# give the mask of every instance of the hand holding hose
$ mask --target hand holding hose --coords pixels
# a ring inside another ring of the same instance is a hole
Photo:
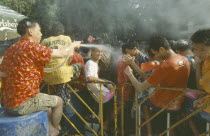
[[[74,47],[74,49],[76,49],[80,48],[81,42],[82,41],[75,41],[71,44],[69,45]]]
[[[73,55],[74,50],[78,49],[79,47],[80,49],[81,41],[75,41],[73,42],[69,45],[62,48],[60,49],[63,50],[64,50],[65,54],[70,55],[70,56]]]

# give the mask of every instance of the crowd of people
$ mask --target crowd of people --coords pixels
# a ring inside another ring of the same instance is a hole
[[[81,41],[72,41],[70,37],[64,35],[64,28],[62,24],[57,22],[53,25],[50,33],[50,37],[45,39],[40,43],[42,36],[40,25],[36,21],[29,19],[22,19],[17,26],[17,32],[21,35],[21,39],[13,45],[5,52],[3,60],[0,66],[0,74],[2,82],[2,87],[1,91],[2,99],[2,104],[10,115],[24,115],[43,110],[48,112],[49,118],[49,128],[50,136],[56,136],[65,129],[69,134],[73,135],[78,134],[70,124],[66,120],[62,118],[62,112],[71,120],[82,134],[85,135],[85,125],[79,117],[68,105],[70,103],[77,111],[83,117],[88,121],[98,122],[94,118],[90,118],[91,114],[85,106],[71,90],[68,85],[70,85],[85,102],[98,114],[99,99],[102,98],[104,115],[104,135],[113,135],[113,130],[112,121],[114,117],[113,102],[114,92],[117,91],[117,113],[120,115],[122,108],[121,101],[123,101],[125,113],[124,119],[126,120],[124,135],[129,135],[135,127],[135,120],[131,118],[132,111],[134,106],[134,99],[135,93],[138,93],[140,102],[149,94],[154,91],[151,87],[163,87],[186,88],[202,90],[207,93],[201,94],[195,94],[193,98],[187,93],[171,104],[166,109],[167,112],[177,112],[186,115],[209,103],[210,99],[210,83],[210,29],[205,29],[199,30],[191,36],[191,43],[186,40],[170,41],[165,36],[159,35],[152,36],[149,40],[148,45],[149,47],[145,54],[139,49],[136,42],[131,41],[125,42],[122,46],[122,54],[115,67],[108,67],[105,71],[101,61],[104,56],[104,52],[102,48],[98,47],[86,48],[80,48]],[[164,107],[174,99],[182,94],[182,92],[168,89],[158,89],[153,94],[142,106],[143,112],[142,118],[148,120],[154,112],[159,110]],[[209,123],[210,119],[210,107],[206,106],[196,117]],[[144,135],[154,135],[153,125],[149,122],[146,126],[147,130]],[[200,133],[196,128],[194,123],[189,123],[195,136]],[[40,91],[40,84],[48,84],[49,90],[44,88]],[[148,66],[149,70],[143,69],[143,65],[152,64],[156,66]],[[89,37],[87,42],[95,42],[95,38]],[[73,81],[89,81],[86,85]],[[89,83],[91,82],[108,82],[102,86],[98,83]],[[46,69],[58,67],[51,71]],[[115,89],[113,83],[115,83],[117,88]],[[129,82],[132,85],[124,85]],[[102,96],[100,96],[100,90],[102,90]],[[111,62],[104,64],[111,65]]]

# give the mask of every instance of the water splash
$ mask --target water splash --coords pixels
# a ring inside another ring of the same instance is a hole
[[[81,44],[81,47],[85,47],[90,48],[95,47],[100,48],[105,51],[112,51],[113,49],[113,47],[111,45],[107,44]]]
[[[81,47],[85,47],[90,48],[95,47],[100,48],[104,51],[105,55],[107,53],[111,53],[112,59],[112,64],[117,65],[118,61],[121,59],[122,55],[122,51],[119,49],[117,49],[113,47],[109,44],[81,44]]]

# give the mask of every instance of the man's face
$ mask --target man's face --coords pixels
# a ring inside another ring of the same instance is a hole
[[[205,61],[207,58],[208,57],[210,56],[210,46],[208,46],[202,43],[194,43],[193,45],[193,49],[195,56],[197,56],[201,61]]]
[[[95,60],[100,60],[103,53],[102,49],[101,49],[97,48],[99,49],[95,49],[91,52],[92,54],[92,58]]]
[[[158,49],[160,50],[158,51],[151,49],[152,54],[154,55],[154,59],[158,61],[162,61],[165,60],[165,56],[162,50]]]
[[[40,43],[42,35],[40,26],[38,25],[40,24],[36,24],[36,26],[32,28],[30,28],[31,30],[31,35],[34,42],[39,43]]]
[[[138,51],[136,47],[132,48],[134,49],[128,49],[127,47],[126,51],[128,55],[129,54],[131,56],[135,56],[136,55]]]

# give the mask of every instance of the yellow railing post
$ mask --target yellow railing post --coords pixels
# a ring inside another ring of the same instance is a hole
[[[73,92],[77,97],[89,110],[99,121],[100,123],[101,132],[101,136],[105,135],[104,134],[104,128],[103,123],[104,125],[103,114],[103,103],[102,88],[102,83],[105,84],[110,83],[108,82],[87,82],[87,81],[84,83],[100,83],[100,98],[96,98],[99,102],[99,111],[100,119],[99,116],[95,114],[95,113],[84,101],[72,88],[68,83],[67,85],[71,92]],[[116,92],[115,90],[114,101],[114,112],[115,128],[115,136],[117,136],[117,114],[116,109],[117,111],[116,100],[117,102],[116,97],[117,99],[116,95]],[[88,127],[95,135],[98,135],[88,124],[81,116],[73,107],[69,102],[68,104],[79,117]],[[96,97],[97,97],[94,93],[93,95]],[[116,86],[114,86],[115,88],[116,91]],[[75,130],[77,131],[76,128]]]
[[[90,126],[83,118],[75,109],[69,102],[67,103],[70,107],[78,116],[86,125],[93,133],[95,136],[99,136],[98,135]]]
[[[115,126],[114,124],[115,128],[114,130],[115,136],[117,136],[117,131],[118,133],[117,128],[117,96],[116,85],[114,85],[114,91],[115,89],[114,96],[114,118]]]
[[[135,91],[135,106],[136,110],[135,114],[136,118],[135,123],[136,125],[135,130],[136,136],[139,136],[140,134],[139,129],[138,125],[139,127],[139,122],[140,118],[139,116],[139,112],[138,108],[139,110],[138,103],[138,93],[139,92]]]
[[[73,89],[68,83],[67,85],[71,91],[72,92],[76,95],[79,100],[86,106],[86,109],[87,107],[89,111],[99,120],[100,120],[93,110],[88,106],[85,102]]]
[[[181,93],[180,95],[170,102],[160,110],[149,119],[147,120],[142,124],[139,126],[142,127],[143,126],[154,118],[166,109],[169,105],[173,103],[177,100],[183,96],[184,96],[185,93]]]
[[[209,93],[198,90],[192,89],[177,88],[167,87],[153,87],[157,89],[155,90],[150,94],[146,97],[144,98],[142,102],[138,103],[137,95],[135,95],[136,106],[136,125],[138,124],[138,127],[135,127],[137,128],[135,129],[139,128],[144,127],[143,126],[154,118],[158,115],[163,111],[168,108],[168,106],[176,101],[185,95],[185,93],[190,92],[194,92],[204,94],[209,94]],[[157,112],[150,118],[144,122],[143,122],[140,126],[137,122],[138,120],[140,124],[140,118],[141,118],[139,114],[137,112],[139,112],[140,106],[149,98],[156,92],[154,91],[160,90],[158,89],[163,89],[175,91],[181,91],[182,93],[167,104],[161,109]],[[160,136],[164,135],[166,133],[177,126],[183,122],[196,114],[209,105],[210,105],[210,102],[205,105],[201,107],[192,113],[187,116],[183,119],[179,121],[170,127],[165,130],[165,131],[160,134]],[[136,130],[136,136],[141,136],[141,132]],[[200,135],[204,135],[210,132],[208,131],[202,134]],[[138,93],[137,90],[136,93]]]
[[[121,99],[121,135],[124,136],[124,85],[122,86]]]
[[[81,133],[76,127],[68,118],[64,113],[62,114],[64,118],[68,121],[70,125],[73,125],[71,126],[75,129],[77,133],[80,133],[78,134],[82,136],[84,135],[80,134]]]
[[[103,103],[102,90],[102,85],[100,82],[100,96],[99,103],[100,107],[99,105],[100,118],[101,132],[101,136],[105,135],[104,134],[104,130],[103,123],[104,123],[103,118]]]

